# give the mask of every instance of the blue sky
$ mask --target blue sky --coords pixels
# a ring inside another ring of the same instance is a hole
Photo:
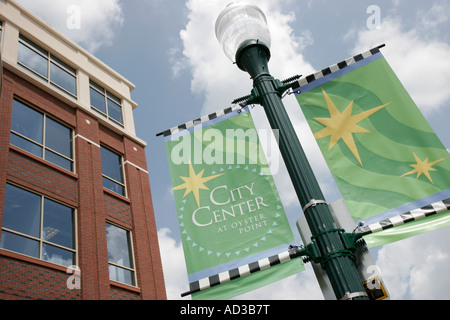
[[[249,94],[252,86],[250,78],[229,61],[223,53],[214,35],[214,24],[217,16],[230,0],[58,0],[20,0],[18,2],[88,50],[136,85],[131,97],[140,105],[134,112],[137,135],[148,143],[147,157],[153,201],[160,239],[168,299],[179,299],[182,292],[187,291],[188,285],[177,223],[163,138],[155,135],[169,128],[229,106],[234,99]],[[450,7],[449,1],[391,0],[337,0],[248,0],[261,7],[266,14],[272,35],[272,56],[269,66],[273,76],[282,80],[297,74],[307,75],[383,43],[387,46],[381,50],[446,147],[450,150],[450,129],[448,125],[450,105]],[[448,230],[443,229],[388,245],[372,251],[392,299],[449,299],[450,278],[447,274],[450,257],[450,251]],[[332,202],[341,198],[297,104],[292,96],[287,96],[284,102],[328,202]],[[248,299],[323,299],[311,267],[307,265],[307,271],[237,298]],[[301,209],[283,169],[278,174],[278,188],[287,213],[293,222],[300,217]],[[80,9],[80,29],[67,29],[67,8],[73,5]],[[267,126],[261,107],[257,106],[252,110],[259,125]]]

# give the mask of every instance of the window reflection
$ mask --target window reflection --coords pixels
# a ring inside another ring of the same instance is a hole
[[[106,115],[106,106],[104,98],[104,96],[100,93],[92,88],[90,88],[90,96],[91,106],[95,108],[98,111],[100,111]]]
[[[47,58],[40,55],[38,53],[22,43],[19,43],[18,52],[18,60],[24,65],[32,70],[40,76],[47,80],[48,77],[48,62]]]
[[[74,75],[72,75],[60,67],[56,65],[52,62],[50,66],[51,79],[52,83],[56,84],[74,95],[76,95],[76,79]]]
[[[73,171],[73,161],[72,130],[67,127],[26,105],[18,100],[13,99],[13,109],[11,127],[10,143],[20,148],[70,171]]]
[[[102,146],[101,151],[102,169],[102,173],[115,180],[121,182],[123,182],[122,170],[121,165],[121,157],[117,154]]]
[[[122,115],[122,111],[121,106],[114,102],[108,99],[108,109],[110,117],[120,123],[123,123]]]
[[[3,230],[1,236],[0,243],[0,247],[7,250],[16,252],[25,255],[30,256],[35,258],[39,258],[39,242],[35,240],[25,237]]]
[[[19,34],[18,56],[17,58],[18,64],[33,72],[44,80],[71,96],[76,98],[77,94],[76,77],[76,70],[60,60],[33,42]]]
[[[64,126],[50,118],[46,118],[46,146],[51,149],[69,158],[73,157],[72,156],[72,148],[71,143],[69,143],[72,139],[72,130]]]
[[[57,264],[66,266],[70,266],[74,264],[75,258],[75,253],[70,251],[69,251],[44,243],[42,247],[42,260],[43,260]]]
[[[74,234],[74,209],[10,184],[6,186],[3,222],[0,240],[0,247],[4,249],[65,266],[69,266],[76,263],[76,256]]]
[[[44,205],[43,236],[43,239],[50,242],[69,248],[74,248],[73,229],[73,209],[45,198]]]
[[[100,86],[94,82],[90,80],[90,99],[91,107],[105,117],[109,119],[122,126],[123,126],[122,107],[121,105],[122,103],[121,99],[117,97]]]
[[[122,158],[121,156],[102,146],[101,147],[101,158],[103,181],[103,185],[104,187],[121,195],[125,196],[125,190],[123,170],[122,163]]]
[[[132,271],[118,267],[113,265],[109,265],[109,270],[110,280],[111,280],[127,284],[134,286],[135,284],[134,278],[134,274]]]
[[[12,132],[10,138],[10,144],[11,144],[20,148],[38,157],[42,157],[43,148],[41,146],[34,143]]]
[[[130,232],[109,223],[106,223],[107,242],[109,269],[110,279],[116,281],[131,285],[135,285],[134,274],[134,268],[132,254]]]
[[[5,194],[5,204],[3,218],[3,227],[34,237],[40,237],[40,223],[41,201],[41,197],[9,184],[7,184]]]
[[[19,101],[14,99],[13,102],[13,106],[12,119],[11,130],[24,136],[40,144],[44,143],[43,142],[43,114],[27,106]]]

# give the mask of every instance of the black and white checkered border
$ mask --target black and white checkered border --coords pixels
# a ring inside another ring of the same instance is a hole
[[[300,256],[297,249],[293,249],[270,257],[262,259],[240,267],[230,270],[190,283],[190,291],[182,294],[181,296],[183,297],[194,293],[199,292],[226,282],[243,277],[261,270],[264,270],[276,265],[289,261]]]
[[[366,235],[384,230],[413,221],[443,212],[450,210],[450,198],[442,200],[415,210],[387,219],[381,221],[368,226],[364,226],[358,229],[357,232],[362,234],[363,236]]]
[[[384,44],[383,44],[368,51],[357,55],[347,59],[334,65],[317,72],[306,77],[304,77],[297,81],[293,83],[291,87],[294,93],[301,93],[300,88],[310,83],[323,77],[338,71],[357,62],[376,54],[380,52],[380,48],[384,47]]]
[[[173,134],[177,133],[195,126],[209,121],[217,118],[226,114],[242,109],[242,107],[238,105],[234,105],[236,106],[229,107],[215,112],[208,115],[204,116],[169,129],[158,134],[156,135],[158,136],[162,135],[165,137],[169,136]]]

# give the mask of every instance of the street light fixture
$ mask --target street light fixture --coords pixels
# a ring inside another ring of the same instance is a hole
[[[354,257],[353,252],[356,246],[356,240],[353,235],[336,228],[334,220],[306,157],[281,99],[284,92],[290,88],[290,82],[298,78],[294,77],[282,82],[273,78],[269,73],[268,66],[271,39],[266,18],[261,9],[256,6],[240,2],[232,2],[220,13],[215,26],[216,36],[228,58],[242,70],[248,72],[253,80],[253,89],[250,95],[234,101],[241,101],[245,104],[259,103],[263,106],[270,124],[273,130],[279,130],[279,148],[312,234],[312,243],[299,251],[300,255],[307,256],[309,260],[319,263],[326,272],[337,298],[368,299],[364,288],[353,261]]]
[[[244,4],[240,2],[232,2],[222,11],[217,20],[215,29],[217,38],[221,44],[226,55],[232,62],[236,62],[241,70],[244,67],[240,64],[241,58],[241,54],[249,47],[259,47],[268,60],[270,59],[270,54],[271,36],[268,27],[265,15],[260,8],[254,5]]]

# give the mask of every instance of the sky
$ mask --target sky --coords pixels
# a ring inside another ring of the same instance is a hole
[[[181,299],[180,294],[188,290],[188,282],[180,238],[164,141],[157,133],[215,111],[231,106],[231,101],[250,93],[252,83],[248,76],[228,60],[215,37],[214,29],[216,17],[231,0],[18,0],[19,3],[96,56],[136,85],[131,98],[139,104],[134,113],[137,135],[148,143],[146,154],[168,299]],[[282,80],[298,74],[305,76],[381,44],[386,44],[383,54],[447,149],[450,150],[450,129],[448,125],[450,104],[450,3],[446,0],[428,1],[414,0],[246,0],[259,6],[266,14],[272,38],[270,72],[276,78]],[[450,299],[448,268],[450,261],[450,235],[448,227],[370,250],[392,299]],[[283,101],[327,201],[331,203],[342,198],[336,186],[298,105],[293,95],[287,95]],[[306,271],[241,296],[235,299],[296,299],[300,300],[324,299],[310,264],[306,264]],[[282,165],[274,177],[286,212],[292,224],[297,241],[302,244],[294,223],[303,213],[291,184],[286,177],[286,170]],[[251,110],[258,127],[268,127],[262,107],[256,106]]]

